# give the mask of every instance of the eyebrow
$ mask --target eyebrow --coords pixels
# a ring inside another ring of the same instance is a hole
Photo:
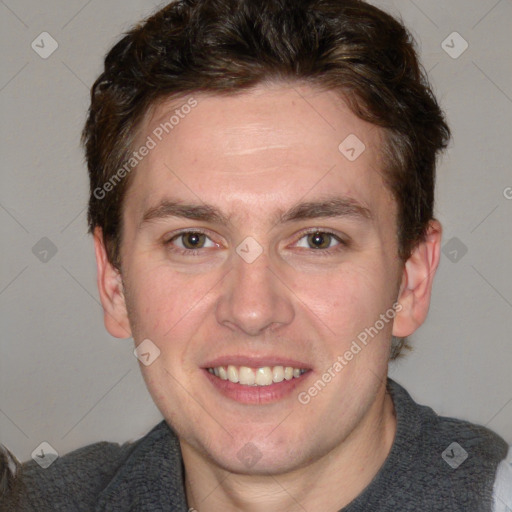
[[[372,212],[353,198],[343,197],[336,197],[326,199],[299,203],[286,211],[278,211],[272,224],[283,224],[307,219],[348,217],[358,220],[369,221],[373,220]],[[144,212],[139,228],[145,223],[155,220],[173,217],[226,225],[230,223],[231,216],[227,216],[214,206],[206,204],[190,204],[164,199],[158,205],[151,207]]]
[[[278,220],[279,223],[285,223],[299,220],[308,219],[336,217],[350,217],[361,220],[373,220],[372,213],[369,208],[364,206],[354,199],[343,197],[337,197],[329,199],[317,201],[304,202],[294,206],[289,210],[280,214]]]
[[[159,205],[149,208],[144,214],[139,227],[148,222],[159,219],[164,219],[170,217],[184,218],[192,220],[205,221],[220,224],[229,224],[229,218],[227,217],[215,207],[208,205],[186,204],[178,201],[164,200]]]

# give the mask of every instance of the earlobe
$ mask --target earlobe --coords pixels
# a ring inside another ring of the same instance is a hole
[[[94,231],[94,241],[97,269],[97,284],[104,313],[104,321],[107,331],[113,336],[119,338],[130,338],[132,335],[128,317],[121,275],[118,269],[114,267],[108,258],[101,228],[96,227]]]
[[[404,266],[399,295],[397,301],[401,304],[402,308],[395,318],[393,328],[393,336],[404,337],[411,335],[425,321],[429,308],[434,277],[439,264],[442,232],[442,225],[434,219],[430,222],[425,239],[417,245]]]

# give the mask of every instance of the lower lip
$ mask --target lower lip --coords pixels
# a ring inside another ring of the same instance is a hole
[[[284,380],[279,383],[274,383],[267,386],[255,386],[243,385],[219,378],[212,374],[207,369],[203,369],[205,375],[212,384],[220,393],[229,398],[243,404],[266,404],[279,401],[290,396],[297,386],[302,385],[312,372],[309,371],[303,374],[298,378],[293,378],[290,380]]]

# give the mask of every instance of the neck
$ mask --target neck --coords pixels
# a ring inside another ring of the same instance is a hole
[[[396,430],[396,421],[392,399],[383,386],[364,419],[343,442],[319,459],[286,474],[266,475],[242,475],[226,471],[207,460],[187,444],[182,443],[182,449],[186,475],[193,475],[193,479],[187,476],[185,481],[188,505],[199,512],[206,510],[213,512],[271,512],[315,510],[337,511],[346,506],[362,492],[376,475],[391,450]]]

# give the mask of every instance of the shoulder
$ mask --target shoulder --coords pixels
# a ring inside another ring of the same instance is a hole
[[[431,500],[435,494],[440,503],[450,503],[453,510],[490,510],[493,497],[493,489],[498,467],[507,455],[508,445],[499,435],[486,427],[457,418],[439,415],[430,407],[416,403],[405,389],[392,380],[388,385],[388,389],[393,399],[397,416],[397,447],[408,455],[400,455],[397,459],[403,470],[403,482],[406,486],[411,474],[416,474],[417,489],[422,489],[426,499]]]
[[[18,476],[19,510],[26,511],[36,510],[42,512],[47,510],[58,511],[89,511],[93,509],[97,498],[134,453],[149,446],[162,430],[162,424],[159,424],[145,436],[133,442],[127,442],[123,444],[108,442],[100,442],[82,447],[58,458],[45,469],[32,459],[22,464]]]
[[[506,512],[512,510],[512,445],[508,451],[507,457],[498,465],[494,487],[493,495],[494,501],[494,507],[493,512]]]
[[[509,446],[502,437],[485,426],[456,418],[438,415],[428,407],[421,406],[425,413],[426,423],[432,423],[435,428],[431,432],[435,432],[438,437],[439,449],[443,448],[442,457],[451,467],[467,461],[467,465],[480,464],[482,468],[496,468],[497,464],[505,458]]]
[[[495,466],[505,458],[508,448],[507,443],[496,433],[484,426],[453,417],[438,415],[431,407],[416,403],[405,389],[393,380],[388,379],[388,387],[402,422],[406,424],[411,435],[410,440],[416,443],[425,444],[436,447],[436,451],[447,462],[456,457],[458,461],[476,459],[481,462],[487,462]],[[453,466],[456,461],[451,461]]]

